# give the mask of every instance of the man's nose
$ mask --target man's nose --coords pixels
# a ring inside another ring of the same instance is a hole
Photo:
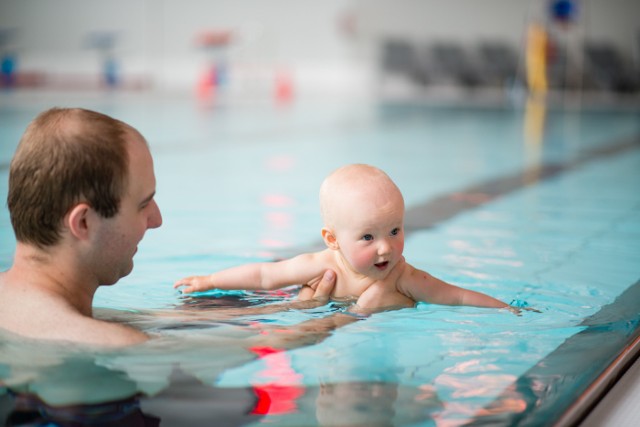
[[[162,216],[159,208],[155,200],[152,200],[153,206],[152,212],[148,219],[148,228],[157,228],[161,226],[162,224]]]

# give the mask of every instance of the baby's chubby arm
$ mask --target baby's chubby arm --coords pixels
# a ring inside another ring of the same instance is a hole
[[[283,261],[254,263],[237,266],[207,275],[186,277],[175,282],[173,288],[181,288],[182,293],[190,293],[213,289],[232,290],[272,290],[291,285],[304,284],[322,276],[327,268],[322,261],[321,253],[307,253]]]
[[[400,291],[416,301],[421,301],[435,304],[450,305],[461,305],[494,308],[511,308],[509,305],[488,295],[456,286],[443,281],[423,271],[408,265],[398,284]]]

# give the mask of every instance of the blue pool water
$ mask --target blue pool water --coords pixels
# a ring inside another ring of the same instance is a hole
[[[640,117],[637,110],[549,108],[541,135],[529,131],[525,108],[474,108],[367,104],[319,105],[278,109],[262,106],[240,106],[201,111],[190,100],[135,97],[39,97],[13,94],[0,98],[0,198],[6,199],[8,163],[23,128],[38,111],[53,105],[72,105],[96,109],[131,123],[147,137],[154,155],[163,227],[149,231],[139,248],[133,273],[114,286],[99,290],[95,302],[101,317],[121,319],[159,336],[145,347],[105,352],[0,337],[0,413],[15,413],[19,403],[51,419],[94,417],[115,420],[161,420],[164,425],[292,425],[393,425],[534,424],[559,418],[636,334],[640,314]],[[338,305],[262,313],[264,306],[296,298],[293,291],[279,295],[217,292],[197,298],[183,298],[170,285],[178,278],[257,260],[270,260],[318,247],[321,242],[317,192],[323,177],[338,166],[354,162],[370,163],[385,169],[403,191],[412,226],[407,235],[405,255],[409,262],[447,281],[540,310],[516,316],[504,311],[420,304],[415,308],[386,312],[332,328],[321,323],[345,309]],[[14,244],[6,208],[0,214],[0,269],[9,268]]]

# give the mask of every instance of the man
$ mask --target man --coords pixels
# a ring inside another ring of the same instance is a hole
[[[137,245],[148,228],[158,228],[163,220],[154,198],[156,186],[152,159],[145,140],[140,133],[128,125],[105,115],[82,109],[54,109],[42,113],[29,125],[22,138],[10,166],[8,205],[17,243],[14,262],[10,269],[0,275],[0,327],[17,334],[37,339],[55,339],[111,346],[131,345],[145,341],[148,336],[124,325],[97,320],[92,317],[92,301],[99,286],[113,284],[131,272]]]
[[[54,108],[39,114],[27,128],[20,142],[10,166],[8,205],[17,243],[13,264],[7,272],[0,273],[0,328],[21,336],[39,339],[63,340],[110,347],[133,345],[146,341],[149,337],[140,331],[121,324],[95,319],[92,315],[92,301],[99,286],[114,284],[132,271],[134,254],[147,229],[160,227],[163,219],[154,198],[156,184],[152,158],[144,137],[131,126],[103,114],[87,110]],[[312,298],[325,301],[335,284],[335,275],[328,271]]]

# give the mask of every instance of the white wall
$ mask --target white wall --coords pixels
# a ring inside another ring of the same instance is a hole
[[[229,28],[239,36],[227,53],[229,61],[246,74],[272,73],[278,67],[288,67],[296,73],[296,79],[310,90],[325,91],[331,88],[343,89],[369,83],[379,40],[388,36],[400,36],[419,41],[442,39],[470,43],[483,39],[502,39],[519,46],[528,21],[543,16],[547,1],[535,0],[124,0],[0,0],[0,28],[14,28],[18,30],[11,44],[19,54],[21,70],[38,70],[53,73],[100,73],[99,52],[86,46],[86,34],[96,30],[116,31],[120,37],[116,52],[125,73],[151,75],[156,86],[167,89],[192,87],[212,54],[197,47],[194,42],[197,33],[204,29]],[[584,0],[579,3],[580,37],[608,40],[637,56],[640,30],[640,0]],[[352,32],[346,32],[342,23],[349,21]]]
[[[418,39],[440,38],[466,42],[484,38],[502,38],[514,42],[520,41],[526,23],[533,19],[548,20],[548,0],[359,0],[358,9],[362,18],[366,22],[367,32],[372,35],[405,35]],[[640,0],[575,0],[578,7],[578,23],[587,37],[602,38],[617,44],[623,49],[636,48],[640,31]]]

